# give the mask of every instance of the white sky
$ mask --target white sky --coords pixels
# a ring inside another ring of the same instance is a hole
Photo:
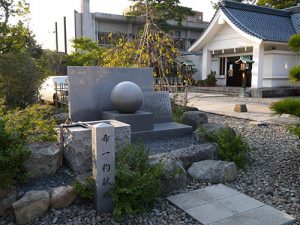
[[[51,49],[55,50],[55,32],[54,34],[55,26],[55,21],[59,22],[58,23],[59,50],[64,52],[63,33],[63,17],[66,16],[67,22],[67,40],[74,38],[74,10],[80,11],[80,0],[27,0],[30,5],[31,14],[30,27],[33,31],[39,44],[42,44],[43,48]],[[91,8],[91,12],[100,12],[116,14],[122,14],[123,9],[129,6],[131,2],[128,0],[90,0]],[[181,0],[181,5],[190,7],[194,10],[198,11],[202,11],[204,14],[204,20],[209,21],[214,13],[210,0]]]

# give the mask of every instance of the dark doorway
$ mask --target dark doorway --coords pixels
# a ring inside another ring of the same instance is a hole
[[[234,62],[238,60],[239,60],[240,57],[238,56],[236,57],[228,57],[227,60],[227,68],[226,75],[227,80],[226,85],[229,86],[238,87],[242,87],[242,72],[240,69],[240,65],[238,65]],[[247,87],[251,87],[251,81],[252,73],[251,75],[252,65],[249,65],[249,69],[246,72],[246,85]]]

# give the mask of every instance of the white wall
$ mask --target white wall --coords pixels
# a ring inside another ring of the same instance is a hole
[[[285,86],[289,86],[291,85],[288,81],[288,74],[291,68],[294,66],[298,64],[297,56],[295,53],[288,51],[270,50],[272,51],[266,51],[264,57],[264,70],[263,83],[263,87],[272,87]]]
[[[187,59],[188,60],[190,60],[195,64],[194,68],[198,70],[197,71],[194,75],[193,78],[196,80],[201,80],[202,78],[202,55],[187,55],[183,57]]]

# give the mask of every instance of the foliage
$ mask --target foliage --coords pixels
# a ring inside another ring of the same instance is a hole
[[[5,55],[0,55],[0,95],[4,100],[6,105],[12,107],[21,107],[23,108],[32,103],[37,99],[37,91],[44,77],[38,67],[36,61],[27,53],[10,54],[10,53]]]
[[[67,65],[71,65],[69,57],[66,56],[65,53],[58,52],[49,50],[44,50],[43,48],[41,55],[37,61],[38,66],[42,72],[43,76],[60,75],[66,75],[67,73]]]
[[[75,189],[75,190],[80,197],[92,201],[94,196],[94,181],[93,177],[87,177],[84,183],[78,182],[80,181],[75,181],[72,185]]]
[[[290,82],[294,83],[299,82],[300,82],[300,65],[293,67],[289,72],[289,78]]]
[[[52,114],[50,106],[45,105],[41,105],[35,104],[37,105],[29,106],[23,110],[19,109],[9,110],[2,111],[2,115],[0,115],[5,121],[6,125],[6,130],[11,133],[16,133],[20,138],[28,143],[40,141],[54,141],[57,139],[55,129],[56,125],[54,119],[50,118]]]
[[[131,11],[126,14],[129,16],[137,17],[139,18],[146,19],[147,15],[149,18],[150,16],[152,21],[156,24],[163,30],[168,30],[167,20],[176,20],[179,24],[188,16],[193,16],[194,14],[191,8],[185,7],[180,5],[180,0],[130,0],[134,3],[131,7]],[[148,5],[146,10],[146,2]]]
[[[140,213],[154,206],[155,198],[159,196],[160,192],[160,177],[162,177],[162,165],[160,164],[153,165],[149,163],[148,152],[142,144],[136,145],[127,144],[122,150],[118,152],[117,156],[115,185],[112,194],[115,204],[115,208],[113,214],[116,220],[120,220],[123,215],[127,215]]]
[[[9,17],[22,16],[24,16],[28,14],[29,12],[29,4],[24,0],[0,0],[0,19],[1,27],[3,24],[7,24]]]
[[[289,40],[288,43],[289,47],[294,51],[299,51],[300,49],[300,34],[298,33],[299,34],[292,35]]]
[[[290,126],[289,130],[295,135],[299,137],[300,140],[300,123],[297,124],[292,126]]]
[[[215,86],[217,81],[216,77],[216,73],[215,72],[211,72],[213,73],[209,74],[205,80],[203,80],[205,86]]]
[[[77,66],[100,66],[102,63],[102,55],[105,50],[103,47],[99,46],[97,42],[95,42],[88,38],[82,37],[73,40],[73,48],[77,51],[73,51],[68,57],[67,55],[65,60],[68,62],[68,65]]]
[[[297,99],[289,98],[278,102],[273,103],[270,108],[277,114],[290,114],[295,116],[300,117],[300,99]]]
[[[290,7],[295,6],[299,3],[300,3],[300,0],[258,0],[257,5],[261,6],[265,6],[274,8],[278,9],[282,9]]]
[[[183,115],[185,111],[185,107],[182,105],[178,105],[174,103],[172,103],[172,109],[173,121],[177,122],[178,123],[182,123],[182,121]]]
[[[218,8],[222,2],[224,0],[219,0],[215,1],[211,1],[212,4],[214,9],[218,9]],[[233,0],[234,2],[247,3],[253,4],[257,1],[255,0]]]
[[[24,174],[23,165],[24,161],[30,156],[30,151],[25,147],[25,143],[23,139],[17,134],[6,130],[4,121],[0,119],[0,188],[6,188],[13,184],[14,181],[18,181],[24,178]]]
[[[246,163],[246,157],[245,153],[249,151],[251,149],[250,148],[246,141],[245,141],[241,135],[235,135],[230,128],[226,128],[220,129],[216,132],[213,134],[203,127],[199,127],[197,131],[197,132],[202,133],[204,133],[205,137],[209,140],[215,142],[219,145],[218,154],[222,160],[228,161],[231,162],[235,162],[238,168],[244,168],[244,167]]]

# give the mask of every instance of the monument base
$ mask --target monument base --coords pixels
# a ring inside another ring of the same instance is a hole
[[[141,140],[144,141],[149,141],[160,140],[166,138],[174,138],[187,136],[192,134],[193,130],[192,126],[190,126],[173,122],[170,122],[166,123],[158,123],[154,124],[154,126],[153,130],[137,132],[132,132],[131,137],[132,142],[137,142]]]
[[[119,121],[131,125],[131,131],[134,132],[144,131],[153,130],[153,124],[154,114],[149,112],[141,111],[143,110],[139,110],[132,114],[121,113],[117,111],[103,111],[101,116],[103,120],[111,120],[111,119]]]

